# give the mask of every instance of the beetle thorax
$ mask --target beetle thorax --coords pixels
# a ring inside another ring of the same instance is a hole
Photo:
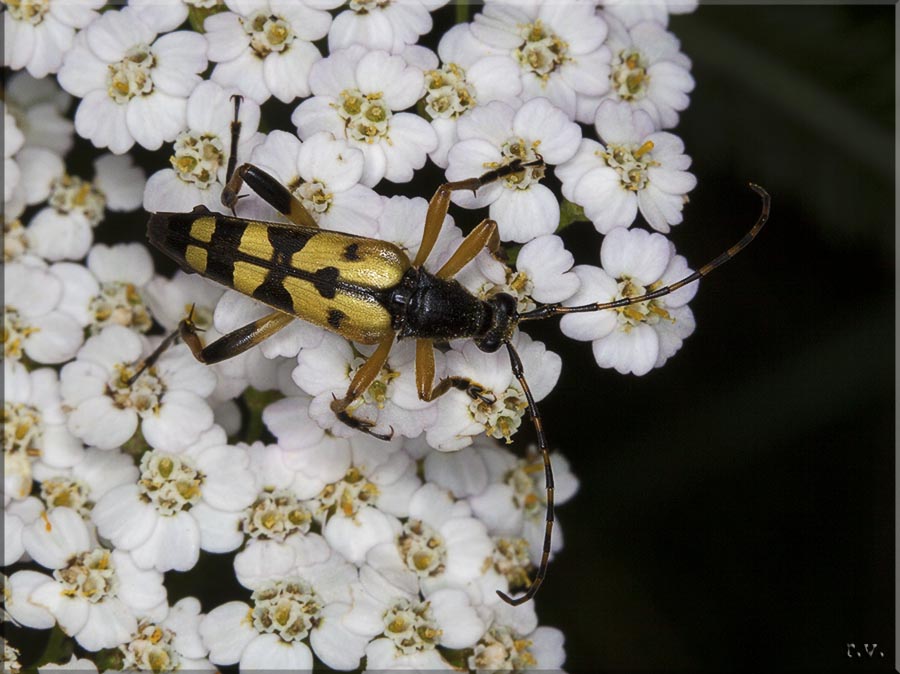
[[[478,338],[486,334],[492,324],[492,310],[489,304],[473,295],[454,279],[442,279],[422,269],[410,269],[391,297],[391,311],[394,318],[394,327],[401,339],[412,337],[444,341],[460,338]]]

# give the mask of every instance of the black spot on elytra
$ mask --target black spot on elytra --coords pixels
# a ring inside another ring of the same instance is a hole
[[[333,309],[329,311],[327,319],[328,324],[335,330],[339,330],[342,322],[345,317],[346,319],[346,314],[338,309]]]
[[[334,298],[336,293],[336,285],[339,275],[339,270],[335,267],[326,267],[320,269],[313,274],[312,283],[321,296],[328,299]]]
[[[348,261],[356,261],[361,260],[358,251],[359,243],[352,243],[346,247],[343,253],[343,258]]]
[[[273,262],[278,266],[287,267],[290,263],[291,259],[295,253],[303,249],[313,235],[301,230],[287,227],[273,226],[267,228],[268,239],[274,251],[274,257]]]

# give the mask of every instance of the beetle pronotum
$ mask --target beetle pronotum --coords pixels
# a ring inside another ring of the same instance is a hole
[[[413,261],[393,243],[318,228],[316,221],[290,191],[262,169],[248,163],[237,166],[235,153],[240,127],[238,117],[240,98],[235,96],[235,112],[223,204],[234,212],[241,186],[245,184],[289,220],[289,224],[251,220],[214,213],[200,205],[190,213],[154,213],[148,224],[148,240],[190,273],[198,273],[273,307],[269,314],[204,346],[189,315],[138,369],[138,375],[179,335],[199,361],[211,364],[238,355],[299,318],[376,349],[356,373],[343,397],[333,401],[331,407],[339,419],[349,426],[387,440],[389,436],[373,433],[372,422],[354,417],[348,408],[364,393],[383,368],[395,339],[416,339],[415,373],[418,396],[430,402],[455,387],[474,398],[492,402],[477,381],[452,375],[435,383],[434,343],[469,337],[486,353],[506,347],[512,371],[524,393],[542,457],[546,482],[546,518],[541,560],[531,585],[516,599],[498,590],[499,597],[514,606],[533,598],[547,573],[554,517],[553,478],[547,438],[520,359],[510,340],[520,323],[570,314],[614,309],[659,298],[700,279],[736,255],[755,238],[769,217],[770,197],[762,187],[749,185],[762,198],[762,210],[753,227],[733,246],[687,277],[642,295],[609,302],[572,306],[547,304],[519,314],[514,296],[501,292],[483,301],[463,288],[453,277],[485,247],[495,253],[501,246],[496,222],[487,218],[476,226],[436,274],[422,268],[435,244],[454,190],[476,191],[485,184],[526,170],[543,168],[543,161],[514,161],[475,178],[440,185],[429,202],[421,244]]]

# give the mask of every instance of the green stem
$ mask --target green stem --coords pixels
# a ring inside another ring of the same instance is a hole
[[[265,427],[262,416],[264,410],[267,406],[283,397],[281,393],[275,390],[261,391],[248,386],[243,395],[244,401],[247,407],[249,415],[246,431],[243,440],[250,444],[262,438]]]
[[[455,23],[467,23],[469,20],[469,6],[470,0],[455,0]]]
[[[573,223],[578,222],[589,221],[585,214],[583,208],[563,198],[560,208],[560,222],[557,229],[557,233],[561,231]]]
[[[133,436],[123,444],[122,449],[123,452],[135,458],[139,464],[142,454],[151,449],[144,437],[139,426]]]
[[[33,669],[51,663],[55,663],[68,662],[74,650],[74,644],[57,624],[51,630],[44,650],[32,667]]]

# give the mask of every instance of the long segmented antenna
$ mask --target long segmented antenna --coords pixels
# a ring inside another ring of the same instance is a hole
[[[535,596],[547,573],[551,551],[552,530],[554,521],[554,482],[548,444],[540,414],[524,375],[524,370],[521,359],[509,341],[505,342],[509,357],[512,371],[523,391],[526,397],[529,413],[535,429],[544,466],[546,486],[546,506],[545,529],[542,553],[539,567],[531,584],[523,595],[513,598],[501,591],[497,590],[499,597],[508,604],[516,606],[526,602]]]
[[[750,182],[750,187],[762,198],[762,209],[756,222],[750,230],[734,245],[695,272],[676,282],[639,296],[629,297],[605,303],[598,303],[568,307],[557,304],[544,305],[533,310],[519,315],[519,321],[538,320],[571,313],[583,313],[618,308],[658,298],[667,295],[684,286],[699,280],[735,256],[755,239],[767,221],[770,211],[770,197],[767,191],[759,185]]]
[[[770,211],[770,197],[767,190],[751,182],[750,187],[762,198],[762,208],[757,220],[751,229],[734,245],[695,272],[680,280],[645,294],[605,303],[598,303],[568,307],[557,304],[545,305],[519,315],[519,321],[543,319],[565,314],[592,312],[622,307],[650,300],[667,295],[684,286],[699,280],[735,256],[755,239],[767,221]],[[511,343],[506,342],[512,370],[526,397],[528,408],[536,433],[545,471],[547,501],[544,538],[541,561],[532,583],[523,595],[513,598],[498,589],[497,593],[503,601],[514,606],[526,602],[534,597],[546,576],[551,552],[551,537],[554,520],[554,484],[548,444],[540,414],[525,378],[521,360]]]
[[[126,385],[131,386],[141,375],[146,370],[154,365],[158,359],[176,340],[180,335],[180,326],[171,333],[165,337],[151,354],[142,360],[135,364],[135,373],[127,380]],[[192,321],[195,305],[192,303],[186,321]]]

